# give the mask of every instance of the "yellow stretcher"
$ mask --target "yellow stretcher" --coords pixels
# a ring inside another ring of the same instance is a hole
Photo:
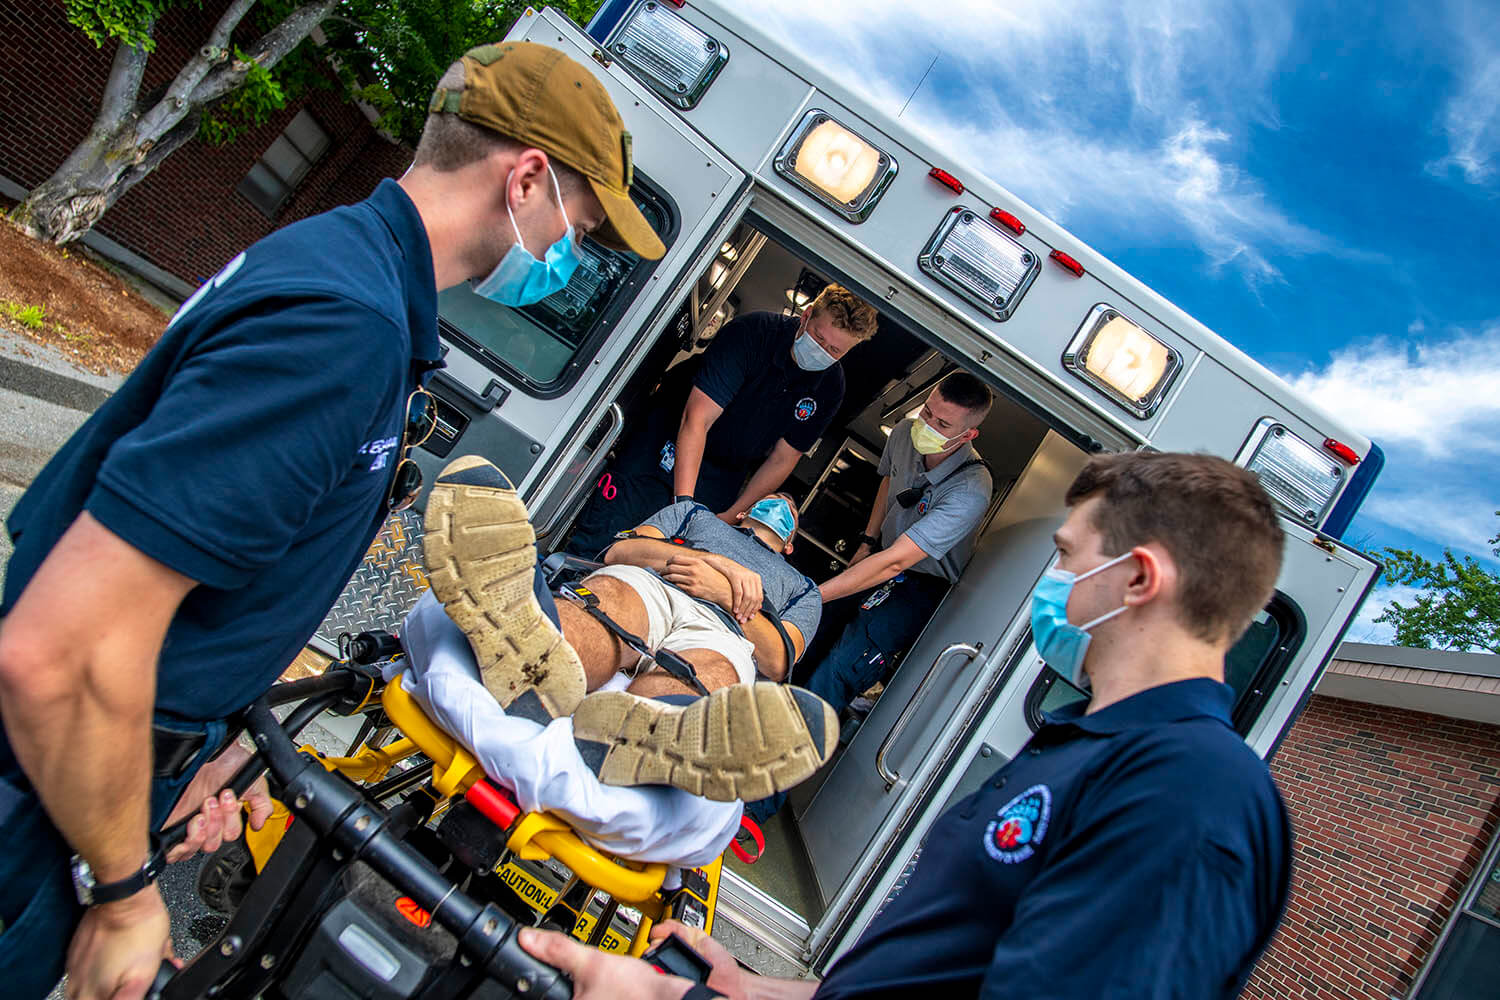
[[[434,799],[434,820],[459,802],[467,802],[505,834],[504,853],[493,871],[537,916],[537,923],[562,929],[595,948],[638,956],[647,949],[650,927],[669,916],[711,933],[723,859],[701,868],[682,871],[682,887],[665,890],[666,864],[623,861],[585,842],[565,822],[547,813],[523,813],[504,790],[491,783],[472,754],[427,717],[420,705],[404,690],[398,678],[385,685],[379,696],[379,709],[400,737],[376,748],[366,744],[351,756],[328,756],[305,744],[301,749],[315,756],[324,768],[365,786],[386,779],[398,764],[420,753],[431,761],[431,779],[423,786]],[[246,830],[247,843],[256,871],[262,872],[293,819],[285,804],[277,801],[272,816],[259,831]],[[349,715],[372,710],[378,685],[372,680],[367,695]],[[418,909],[402,914],[419,925],[425,914]]]

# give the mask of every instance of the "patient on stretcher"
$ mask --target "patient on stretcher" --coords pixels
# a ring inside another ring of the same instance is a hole
[[[501,473],[482,459],[467,457],[451,463],[434,485],[426,513],[424,548],[432,590],[413,610],[402,633],[412,667],[404,684],[438,723],[471,749],[493,779],[514,789],[521,808],[559,813],[590,839],[621,856],[693,865],[723,850],[739,821],[740,801],[760,798],[802,782],[828,759],[837,741],[833,710],[807,691],[753,680],[754,676],[783,677],[816,625],[821,605],[816,588],[788,566],[777,550],[788,550],[796,512],[783,497],[740,530],[687,502],[668,508],[606,552],[606,568],[588,577],[581,588],[617,626],[613,631],[582,604],[562,599],[555,625],[534,596],[535,546],[525,507]],[[693,669],[678,677],[650,663],[618,634],[622,630],[649,651],[672,648]]]

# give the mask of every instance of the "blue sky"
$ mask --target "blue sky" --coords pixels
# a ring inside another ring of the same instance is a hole
[[[1345,539],[1362,547],[1401,546],[1438,556],[1445,546],[1500,569],[1485,540],[1500,531],[1500,359],[1500,20],[1495,3],[1264,3],[1217,0],[939,0],[822,0],[817,5],[777,1],[764,15],[796,47],[894,114],[910,99],[902,119],[1078,235],[1246,352],[1360,427],[1387,451],[1387,468]],[[1372,596],[1349,638],[1389,642],[1390,630],[1370,623],[1393,589]]]

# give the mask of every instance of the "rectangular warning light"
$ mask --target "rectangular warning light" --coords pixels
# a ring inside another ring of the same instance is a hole
[[[1037,275],[1041,265],[1036,255],[982,216],[970,209],[960,206],[949,210],[918,258],[919,268],[955,291],[995,320],[1008,319]]]
[[[696,106],[729,59],[727,46],[689,23],[656,0],[636,4],[605,43],[606,50],[635,73],[666,100],[683,110]]]
[[[1063,366],[1104,393],[1139,419],[1149,418],[1159,406],[1182,364],[1180,354],[1108,305],[1100,304],[1095,306],[1069,343],[1062,357]]]
[[[1265,489],[1292,517],[1314,527],[1321,522],[1334,502],[1344,478],[1344,468],[1337,460],[1295,434],[1282,424],[1270,418],[1264,418],[1258,423],[1246,445],[1250,455],[1244,466],[1258,474]]]
[[[812,110],[807,113],[782,148],[773,163],[775,171],[812,195],[851,222],[859,223],[867,219],[897,172],[898,166],[893,158],[821,110]]]

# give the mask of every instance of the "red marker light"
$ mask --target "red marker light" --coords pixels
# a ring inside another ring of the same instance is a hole
[[[1082,265],[1069,255],[1059,250],[1053,250],[1050,255],[1051,259],[1064,268],[1074,274],[1075,277],[1084,277],[1085,271]]]
[[[1015,216],[999,208],[993,208],[990,213],[991,218],[1017,235],[1022,235],[1026,230],[1025,225]]]
[[[686,0],[667,0],[667,2],[671,4],[675,7],[680,9],[685,6]]]
[[[419,906],[411,897],[401,896],[395,902],[395,906],[398,912],[417,927],[422,928],[429,926],[432,920],[431,914]]]
[[[1352,465],[1360,462],[1360,457],[1350,446],[1331,438],[1326,438],[1322,446],[1348,464]]]
[[[963,183],[949,173],[937,167],[932,167],[929,172],[929,176],[958,194],[962,194],[965,189]]]

